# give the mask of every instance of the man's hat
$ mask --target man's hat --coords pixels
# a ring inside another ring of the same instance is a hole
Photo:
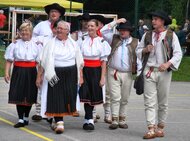
[[[83,15],[80,15],[77,17],[79,21],[83,20],[87,20],[86,21],[90,20],[90,16],[89,13],[83,13]]]
[[[156,12],[152,12],[148,14],[150,17],[154,17],[153,16],[162,18],[165,22],[164,21],[164,25],[167,25],[171,24],[171,20],[168,15],[168,14],[163,11],[154,11]]]
[[[49,15],[49,12],[53,9],[55,9],[59,11],[62,17],[65,13],[65,8],[61,6],[57,3],[52,3],[54,4],[46,5],[44,8],[46,13]]]
[[[93,19],[97,20],[104,24],[106,23],[105,17],[101,15],[91,15],[90,18]]]
[[[128,21],[127,21],[124,23],[117,24],[119,25],[115,28],[118,30],[126,30],[132,32],[133,32],[134,28],[135,27],[132,27],[131,23]]]

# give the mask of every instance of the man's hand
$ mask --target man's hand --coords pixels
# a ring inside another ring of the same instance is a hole
[[[165,63],[164,63],[160,65],[158,69],[159,69],[160,72],[162,72],[168,69],[171,65],[171,63],[169,62]]]
[[[147,47],[143,49],[144,54],[145,53],[148,53],[152,51],[154,48],[154,46],[150,44],[151,45],[147,45]]]
[[[127,21],[125,18],[121,18],[116,21],[117,24],[124,23]]]

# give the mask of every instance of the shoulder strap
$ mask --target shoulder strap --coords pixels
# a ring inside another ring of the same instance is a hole
[[[135,51],[138,44],[138,39],[134,38],[132,38],[132,42],[130,44],[129,49],[131,61],[132,69],[132,73],[135,74],[136,74],[137,68],[137,57]]]
[[[152,44],[152,31],[148,31],[145,36],[145,41],[144,39],[145,46],[143,47],[145,47],[150,44]],[[150,53],[146,53],[143,57],[142,67],[141,71],[141,75],[142,75],[146,66],[149,56]]]

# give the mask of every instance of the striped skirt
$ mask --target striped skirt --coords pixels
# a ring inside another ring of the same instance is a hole
[[[37,75],[37,71],[36,67],[20,67],[14,66],[11,79],[9,93],[8,103],[14,104],[23,105],[29,106],[35,103],[36,103],[37,97],[37,90],[36,83],[35,85]]]
[[[76,112],[76,107],[77,89],[77,67],[75,66],[72,66],[68,67],[57,67],[56,66],[55,71],[59,79],[58,83],[56,84],[52,87],[48,84],[47,101],[46,113],[44,114],[47,116],[62,117],[68,115],[73,115],[74,112]]]
[[[88,103],[93,106],[94,105],[102,104],[103,102],[103,95],[102,88],[103,87],[99,86],[99,84],[101,77],[101,67],[84,67],[83,70],[83,74],[84,82],[81,86],[79,90],[80,101],[84,103]]]

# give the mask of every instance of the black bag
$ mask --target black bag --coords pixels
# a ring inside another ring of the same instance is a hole
[[[140,75],[136,77],[134,84],[134,88],[136,89],[136,94],[139,95],[143,94],[144,92],[144,77],[142,72]]]
[[[143,61],[142,66],[143,64],[140,75],[136,77],[134,84],[134,88],[136,89],[136,94],[139,95],[143,94],[144,92],[144,78],[143,73],[147,63],[149,56],[150,53],[146,53],[143,58],[144,58]],[[145,37],[145,44],[146,46],[152,43],[152,32],[150,31],[149,33],[148,31]]]
[[[144,93],[144,77],[143,73],[147,63],[149,56],[150,53],[146,53],[148,54],[145,54],[143,64],[140,75],[136,77],[134,84],[134,88],[136,89],[136,94],[140,95]]]

